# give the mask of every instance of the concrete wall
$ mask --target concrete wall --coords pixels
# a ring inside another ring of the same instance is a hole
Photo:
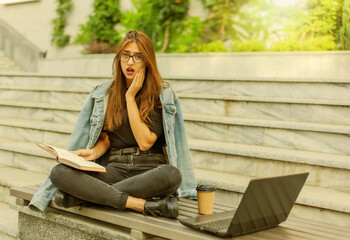
[[[0,19],[0,51],[4,53],[11,59],[16,62],[17,65],[22,69],[29,72],[36,72],[38,67],[38,60],[43,54],[40,49],[33,44],[27,40],[20,34],[7,24]]]
[[[273,52],[259,53],[205,53],[183,54],[157,54],[157,62],[161,73],[164,77],[179,76],[191,77],[226,78],[258,78],[262,77],[275,78],[317,78],[340,79],[350,79],[350,51],[332,52],[325,52],[281,52],[277,53]],[[97,75],[110,76],[111,72],[114,55],[110,54],[102,55],[88,55],[84,56],[58,59],[48,59],[44,60],[40,63],[39,72],[46,74],[90,75]]]
[[[27,2],[23,3],[6,5],[4,4],[0,4],[0,18],[13,28],[15,30],[43,51],[47,51],[47,57],[52,58],[76,55],[80,55],[82,48],[81,46],[71,46],[61,49],[59,49],[51,45],[52,20],[56,15],[55,11],[56,7],[56,3],[55,0],[42,0],[35,2]],[[68,17],[68,24],[65,30],[67,34],[70,34],[73,38],[79,32],[79,25],[87,21],[87,17],[91,13],[93,0],[73,0],[74,6],[71,13]]]

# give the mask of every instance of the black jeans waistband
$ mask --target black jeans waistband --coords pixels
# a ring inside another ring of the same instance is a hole
[[[157,153],[163,153],[163,152],[162,148],[152,148],[148,150],[144,151],[141,151],[139,147],[132,147],[128,148],[125,148],[117,150],[112,150],[110,151],[110,155],[136,155],[152,153],[154,154]]]

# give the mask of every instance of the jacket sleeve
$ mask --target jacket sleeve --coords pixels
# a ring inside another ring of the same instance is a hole
[[[75,150],[82,149],[86,148],[89,139],[90,119],[91,116],[94,103],[94,98],[93,100],[92,95],[93,91],[98,87],[94,87],[96,88],[90,92],[89,96],[88,96],[82,109],[77,120],[74,128],[71,135],[66,148],[68,150]]]
[[[174,92],[174,102],[176,107],[175,122],[174,126],[175,126],[174,132],[175,136],[175,146],[177,154],[177,167],[180,171],[182,175],[182,183],[180,187],[180,193],[181,197],[190,198],[196,198],[196,190],[197,183],[194,172],[193,168],[189,149],[186,135],[183,117],[179,100]]]

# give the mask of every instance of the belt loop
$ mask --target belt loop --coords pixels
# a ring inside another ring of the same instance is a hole
[[[141,152],[139,147],[136,148],[137,152],[136,151],[135,155],[140,155],[140,151]]]

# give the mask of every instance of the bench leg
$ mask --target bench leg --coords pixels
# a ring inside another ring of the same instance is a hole
[[[29,205],[29,201],[27,200],[25,200],[21,198],[16,198],[16,204],[21,206],[25,206]]]
[[[132,229],[131,230],[131,237],[132,237],[136,239],[141,240],[148,239],[154,237],[153,235],[142,232],[138,230]]]

